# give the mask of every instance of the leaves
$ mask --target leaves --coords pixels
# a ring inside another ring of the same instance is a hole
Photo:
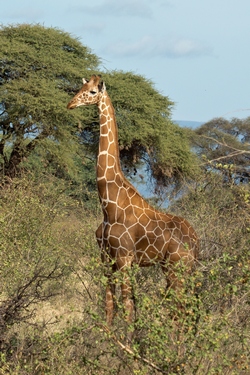
[[[0,111],[0,159],[4,173],[12,177],[17,173],[19,165],[36,148],[38,144],[42,145],[41,140],[54,140],[54,149],[57,150],[57,141],[66,146],[66,141],[72,145],[74,142],[76,152],[79,142],[74,136],[74,125],[85,120],[85,116],[79,117],[77,111],[72,115],[65,109],[69,98],[68,92],[74,91],[75,85],[79,78],[79,71],[83,74],[84,70],[96,68],[100,60],[78,41],[72,38],[66,33],[50,28],[39,26],[21,25],[16,27],[3,27],[0,31],[2,43],[0,47],[0,92],[1,96]],[[45,148],[46,143],[42,143]]]
[[[62,154],[66,154],[67,143],[71,143],[71,152],[75,154],[79,153],[78,145],[84,146],[87,156],[92,158],[96,153],[99,137],[99,122],[97,108],[87,107],[74,111],[66,111],[66,104],[81,85],[81,77],[88,77],[99,68],[100,59],[77,40],[63,31],[38,25],[19,25],[1,28],[0,63],[0,166],[2,173],[11,177],[15,176],[26,157],[32,157],[43,148],[42,158],[46,158],[46,148],[49,147],[48,161],[56,155],[57,161],[62,169],[70,169],[72,165],[69,157],[65,166],[65,158],[58,157],[58,142],[60,142]],[[193,174],[194,156],[191,151],[183,130],[173,124],[170,117],[173,103],[170,99],[156,91],[151,81],[130,72],[114,71],[103,75],[114,106],[119,129],[120,156],[124,165],[136,167],[137,162],[146,162],[148,169],[156,184],[164,186],[176,183]],[[54,149],[50,143],[54,140]]]

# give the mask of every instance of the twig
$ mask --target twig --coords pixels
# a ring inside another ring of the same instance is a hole
[[[152,362],[136,353],[127,345],[125,345],[117,339],[116,335],[112,332],[110,330],[108,327],[102,324],[98,324],[98,326],[102,328],[111,338],[122,350],[134,357],[134,358],[142,361],[148,365],[152,368],[162,373],[167,375],[169,373],[163,370]]]

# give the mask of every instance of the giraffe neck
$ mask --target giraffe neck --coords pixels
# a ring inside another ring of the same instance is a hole
[[[119,186],[125,178],[121,169],[119,155],[118,135],[118,131],[113,106],[109,97],[105,91],[98,105],[100,122],[100,129],[99,150],[97,160],[97,182],[99,194],[101,200],[106,200],[110,199],[114,200],[115,197],[111,197],[111,193],[113,189],[113,185]]]

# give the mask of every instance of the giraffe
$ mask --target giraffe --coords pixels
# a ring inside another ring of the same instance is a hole
[[[132,323],[134,307],[131,284],[129,278],[129,269],[135,263],[140,267],[146,267],[159,262],[166,277],[168,287],[172,287],[178,291],[181,286],[173,266],[181,260],[189,273],[198,254],[199,241],[194,229],[185,218],[161,212],[157,210],[148,203],[125,177],[121,168],[119,155],[118,132],[114,109],[104,83],[100,76],[92,75],[89,81],[83,78],[83,86],[68,104],[66,108],[71,109],[81,106],[97,104],[99,112],[100,128],[99,149],[96,170],[98,192],[103,214],[103,221],[96,231],[96,238],[101,251],[101,257],[108,270],[107,275],[108,280],[106,288],[106,323],[111,326],[113,320],[115,299],[115,285],[113,273],[118,271],[122,274],[121,289],[122,299],[127,321]]]

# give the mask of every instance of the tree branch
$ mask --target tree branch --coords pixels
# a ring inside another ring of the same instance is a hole
[[[213,162],[230,158],[235,157],[240,155],[249,154],[250,156],[250,151],[246,150],[240,150],[232,146],[231,146],[224,142],[221,142],[211,137],[203,135],[200,136],[203,137],[203,138],[211,140],[216,143],[220,145],[228,148],[234,151],[232,151],[232,152],[227,155],[224,155],[214,159],[210,160],[208,160],[209,163],[213,163]],[[199,165],[205,165],[208,163],[206,162],[202,163]],[[250,146],[250,144],[246,143],[245,144],[246,146]]]
[[[206,165],[208,163],[213,163],[213,162],[221,160],[226,159],[237,156],[242,155],[246,153],[249,153],[250,155],[250,152],[242,150],[243,151],[239,150],[237,151],[239,152],[235,151],[227,155],[221,156],[217,158],[210,160],[207,161],[209,162],[205,162],[198,165]]]
[[[221,142],[211,137],[203,135],[201,135],[201,137],[211,140],[220,145],[242,153],[250,154],[250,151],[244,150],[240,150],[229,145],[224,142]],[[249,143],[245,143],[246,146],[250,146],[250,144]]]
[[[163,370],[152,362],[136,353],[127,345],[125,345],[117,339],[116,335],[112,332],[110,330],[108,327],[102,324],[98,324],[109,336],[121,349],[132,356],[133,356],[133,358],[140,360],[145,363],[152,368],[162,373],[168,375],[166,374],[170,373]]]

